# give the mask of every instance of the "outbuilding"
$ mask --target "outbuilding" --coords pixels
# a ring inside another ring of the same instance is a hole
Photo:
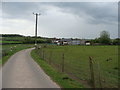
[[[85,44],[86,45],[91,45],[90,41],[86,41]]]

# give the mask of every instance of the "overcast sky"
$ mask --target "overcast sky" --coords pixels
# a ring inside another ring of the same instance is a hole
[[[2,17],[0,14],[0,21],[2,18],[2,31],[0,31],[4,34],[19,34],[29,36],[33,36],[35,32],[35,17],[32,13],[34,12],[41,13],[38,20],[38,35],[44,37],[49,37],[68,38],[95,38],[99,37],[101,31],[105,30],[109,32],[111,38],[117,38],[118,36],[118,3],[116,2],[2,2]]]

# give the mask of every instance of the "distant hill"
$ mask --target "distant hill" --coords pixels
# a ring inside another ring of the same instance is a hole
[[[17,34],[0,34],[0,41],[1,39],[0,44],[34,44],[35,42],[35,37],[34,36],[30,37],[32,36],[25,36]],[[43,37],[38,36],[37,39],[37,43],[51,43],[51,39]]]

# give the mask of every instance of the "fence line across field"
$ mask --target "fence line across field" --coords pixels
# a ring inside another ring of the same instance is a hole
[[[86,68],[81,64],[83,63],[78,60],[74,61],[76,60],[74,58],[70,59],[70,58],[66,56],[66,53],[62,51],[58,52],[60,54],[57,54],[54,52],[50,50],[50,51],[45,50],[45,48],[40,48],[42,49],[38,49],[37,51],[40,56],[40,58],[42,58],[44,60],[49,64],[53,66],[57,69],[62,72],[64,72],[68,74],[73,78],[79,79],[78,81],[80,80],[87,81],[92,88],[102,88],[106,87],[105,82],[106,84],[105,76],[102,76],[103,71],[102,70],[100,64],[100,62],[94,63],[93,60],[94,62],[94,58],[90,57],[88,57],[87,65],[89,66],[85,66],[88,68]],[[66,58],[69,58],[69,61],[66,60]],[[72,63],[76,63],[75,65]],[[55,57],[56,55],[56,59]]]

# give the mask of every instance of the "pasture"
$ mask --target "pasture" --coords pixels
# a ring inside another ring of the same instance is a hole
[[[76,46],[63,46],[47,45],[49,46],[45,46],[41,49],[38,49],[37,51],[40,57],[41,58],[45,60],[54,67],[60,71],[62,70],[63,66],[63,53],[64,55],[64,72],[66,73],[72,78],[78,81],[87,87],[91,87],[91,83],[90,78],[91,78],[90,73],[89,61],[89,57],[92,57],[93,66],[95,79],[95,87],[110,88],[117,88],[118,86],[118,46]],[[99,69],[98,66],[98,62],[99,64]],[[99,80],[100,77],[100,82]],[[100,84],[101,82],[101,86]]]
[[[0,38],[0,44],[18,44],[22,43],[22,42],[24,39],[24,37],[4,37]]]
[[[28,49],[26,48],[34,47],[34,45],[32,44],[10,44],[6,45],[0,45],[1,49],[0,50],[1,57],[0,55],[0,64],[4,65],[4,64],[8,59],[10,56],[19,51],[23,49]],[[1,59],[2,56],[2,61]],[[1,53],[2,53],[2,54],[1,55]]]
[[[16,43],[22,43],[19,41],[0,41],[0,43],[12,44],[11,43],[13,44]]]

